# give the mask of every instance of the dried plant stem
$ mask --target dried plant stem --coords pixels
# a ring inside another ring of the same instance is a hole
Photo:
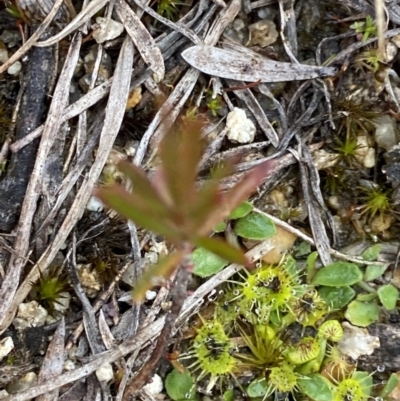
[[[164,326],[158,338],[156,346],[151,356],[138,374],[127,387],[122,400],[125,401],[129,401],[133,395],[141,389],[149,380],[153,376],[155,371],[159,364],[160,360],[165,353],[166,345],[172,331],[174,324],[178,317],[184,302],[187,297],[187,288],[192,268],[192,262],[190,258],[191,252],[188,250],[191,249],[189,244],[185,244],[184,247],[188,251],[177,273],[171,290],[172,302],[171,308],[166,316]]]

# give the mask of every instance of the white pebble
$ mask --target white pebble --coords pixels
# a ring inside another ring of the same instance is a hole
[[[8,73],[9,74],[14,76],[19,74],[20,70],[21,70],[22,66],[21,62],[17,61],[9,67],[7,71]]]
[[[4,390],[0,390],[0,399],[6,398],[9,394],[6,390],[2,389]]]
[[[10,353],[14,347],[14,345],[13,341],[11,337],[6,337],[0,341],[0,360],[2,359]]]
[[[124,25],[119,22],[109,19],[101,17],[97,17],[96,20],[97,24],[97,28],[93,32],[93,37],[97,43],[102,43],[106,41],[114,39],[121,35],[124,30]]]
[[[100,212],[104,209],[104,205],[100,199],[92,195],[86,207],[87,210],[95,212]]]
[[[229,133],[227,135],[228,139],[233,143],[249,143],[253,142],[255,136],[256,130],[254,123],[249,119],[248,119],[244,110],[235,107],[234,110],[229,113],[227,117],[226,125],[229,129]]]
[[[106,363],[96,370],[96,375],[99,381],[102,382],[107,382],[114,378],[114,373],[111,364],[107,363]]]
[[[163,383],[161,378],[159,375],[155,374],[152,378],[150,382],[143,387],[144,390],[151,395],[156,396],[154,395],[160,394],[163,389]]]
[[[145,298],[146,296],[146,300],[151,300],[155,299],[156,295],[157,297],[157,292],[155,291],[147,290],[146,293]]]

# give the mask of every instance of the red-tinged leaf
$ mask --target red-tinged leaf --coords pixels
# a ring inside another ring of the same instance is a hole
[[[167,214],[168,206],[165,204],[155,188],[147,177],[143,170],[139,168],[131,163],[127,161],[123,161],[118,164],[118,169],[127,176],[133,185],[133,190],[137,196],[141,197],[145,202],[150,204],[156,210],[163,210],[165,214]]]
[[[197,204],[193,208],[190,215],[196,227],[202,226],[210,213],[220,203],[221,197],[219,190],[220,180],[229,175],[234,170],[234,166],[230,160],[225,160],[212,171],[210,179],[206,181],[198,191],[197,198]],[[217,222],[213,228],[224,219],[223,218]]]
[[[185,251],[177,251],[161,259],[154,265],[148,268],[139,279],[135,286],[132,296],[135,303],[140,303],[144,297],[147,290],[149,290],[155,286],[159,286],[164,284],[181,262],[185,255]]]
[[[191,132],[174,127],[164,137],[160,145],[160,156],[162,163],[163,172],[168,190],[175,206],[184,212],[188,211],[195,200],[195,185],[197,174],[197,168],[202,152],[201,135],[201,131],[199,127],[195,129]]]
[[[172,225],[167,216],[158,210],[155,210],[134,193],[130,194],[119,185],[114,185],[112,186],[102,187],[95,192],[96,196],[100,198],[103,202],[115,210],[121,215],[133,221],[140,226],[147,229],[164,236],[173,241],[178,240],[182,237],[176,227]]]
[[[216,238],[204,237],[200,237],[195,240],[195,246],[202,247],[222,258],[232,263],[236,263],[247,267],[250,263],[243,252],[239,249],[229,244],[225,241]]]
[[[252,194],[263,181],[272,167],[272,161],[266,161],[253,169],[247,174],[229,191],[223,194],[223,198],[219,205],[215,205],[212,211],[204,222],[203,226],[198,230],[198,234],[202,236],[206,235],[220,222],[224,219],[229,216],[229,214]]]

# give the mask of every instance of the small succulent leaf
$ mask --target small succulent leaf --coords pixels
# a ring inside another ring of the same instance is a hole
[[[134,302],[140,303],[144,297],[146,292],[151,289],[155,286],[159,286],[165,283],[169,277],[178,266],[181,262],[184,256],[185,256],[185,252],[181,251],[175,251],[175,252],[167,256],[160,259],[156,264],[151,266],[144,272],[135,285],[132,296]]]
[[[398,386],[399,382],[399,379],[396,373],[392,373],[386,383],[386,384],[382,390],[379,395],[382,399],[386,399],[394,389]]]
[[[253,205],[250,202],[246,201],[247,202],[243,202],[235,209],[234,209],[228,217],[229,220],[232,220],[242,218],[249,214],[253,209]]]
[[[223,400],[226,401],[234,401],[235,399],[235,395],[234,390],[228,390],[224,392],[223,396]]]
[[[378,297],[377,293],[362,293],[357,295],[356,300],[363,302],[368,302],[373,301],[378,298]]]
[[[325,378],[325,377],[318,373],[314,373],[304,377],[300,377],[298,380],[298,384],[301,391],[304,394],[310,399],[314,401],[333,401],[333,393],[331,388],[332,386],[329,380]]]
[[[196,248],[192,254],[192,259],[194,266],[193,273],[197,275],[202,278],[210,276],[217,273],[225,267],[228,263],[226,260],[211,252],[204,248]]]
[[[251,382],[249,386],[247,388],[247,395],[251,398],[259,398],[263,397],[267,394],[268,390],[268,384],[265,378],[261,378],[263,379],[257,379]]]
[[[354,289],[349,286],[337,287],[329,287],[321,286],[318,291],[319,294],[329,307],[333,310],[339,310],[345,306],[355,297],[356,293]]]
[[[366,268],[364,275],[364,280],[367,282],[372,281],[382,276],[385,271],[387,270],[388,266],[389,265],[368,265]]]
[[[216,226],[213,230],[214,233],[220,233],[225,231],[227,227],[227,223],[224,221],[220,223],[216,225]]]
[[[222,240],[216,238],[204,237],[200,237],[195,240],[195,246],[202,247],[215,254],[221,258],[232,263],[236,263],[245,266],[249,264],[249,262],[244,253],[239,249],[233,246]]]
[[[368,248],[363,252],[361,256],[363,260],[370,261],[375,261],[379,255],[379,252],[380,254],[382,248],[382,244],[374,244],[374,245]]]
[[[353,325],[362,327],[366,327],[375,322],[379,319],[379,307],[377,302],[363,302],[355,300],[349,304],[345,313],[345,318]]]
[[[126,218],[131,220],[142,227],[164,236],[169,239],[173,240],[177,240],[181,238],[181,236],[177,229],[171,224],[164,211],[154,210],[152,206],[144,201],[134,193],[130,194],[122,187],[118,185],[113,185],[98,189],[95,193],[96,196],[113,209]]]
[[[188,371],[181,373],[174,369],[171,373],[168,374],[165,381],[165,385],[166,391],[168,395],[171,399],[175,401],[188,400],[192,400],[196,399],[196,393],[194,384],[194,380]]]
[[[329,265],[318,270],[312,281],[313,285],[323,285],[331,287],[340,287],[345,286],[352,285],[362,280],[362,272],[358,266],[353,263],[345,262],[337,262]]]
[[[388,284],[382,286],[378,288],[377,292],[380,300],[382,304],[387,310],[391,310],[395,309],[397,301],[399,297],[399,292],[392,284]]]
[[[276,228],[273,222],[266,216],[259,213],[253,212],[238,220],[235,225],[234,230],[235,234],[239,236],[247,239],[258,240],[262,240],[273,236],[276,232]]]
[[[247,174],[230,190],[226,193],[224,193],[219,205],[216,205],[205,221],[199,232],[200,235],[206,235],[221,221],[228,217],[230,213],[251,195],[263,181],[274,164],[270,161],[266,161],[253,169]]]
[[[167,207],[146,175],[143,170],[139,168],[133,164],[127,161],[121,161],[118,165],[118,169],[129,178],[133,185],[133,191],[145,201],[150,203],[155,209],[163,210],[167,213],[168,208]]]
[[[163,168],[164,175],[170,195],[173,200],[175,207],[187,212],[192,206],[195,199],[195,188],[198,166],[202,152],[201,131],[201,127],[198,122],[193,122],[188,129],[182,129],[182,127],[173,127],[164,137],[160,145],[160,156]]]

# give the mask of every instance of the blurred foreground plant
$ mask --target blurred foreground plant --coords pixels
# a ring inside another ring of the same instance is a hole
[[[134,301],[140,302],[146,291],[156,285],[162,285],[176,270],[176,276],[171,286],[170,294],[172,299],[172,306],[165,319],[165,323],[151,357],[127,388],[122,401],[128,400],[130,396],[142,388],[153,374],[161,357],[164,353],[166,344],[174,323],[187,296],[187,286],[193,265],[191,255],[195,246],[204,248],[231,262],[237,263],[249,267],[249,262],[242,251],[224,241],[208,237],[216,225],[221,222],[260,185],[270,169],[270,162],[263,163],[251,171],[229,191],[224,193],[220,191],[221,181],[234,171],[234,163],[226,161],[213,170],[205,184],[200,188],[197,183],[198,167],[203,155],[205,144],[202,138],[202,123],[199,119],[193,120],[186,119],[166,134],[160,144],[159,153],[160,164],[151,181],[142,169],[126,161],[120,163],[118,167],[132,183],[133,191],[129,193],[122,185],[114,184],[102,187],[97,192],[97,196],[120,214],[144,228],[163,236],[175,246],[175,251],[144,272],[135,285],[133,296]]]
[[[209,179],[200,189],[197,183],[198,166],[206,145],[201,137],[202,122],[200,120],[190,121],[186,120],[165,135],[160,145],[159,154],[160,164],[151,181],[143,170],[127,161],[122,162],[117,166],[133,184],[133,191],[129,192],[121,185],[115,184],[102,187],[97,192],[97,196],[120,214],[144,228],[161,235],[174,244],[176,251],[163,259],[146,271],[135,286],[134,301],[140,301],[147,290],[153,286],[162,284],[174,271],[179,264],[190,254],[194,246],[200,246],[231,262],[248,266],[248,261],[242,251],[221,240],[208,237],[215,226],[222,221],[261,184],[270,168],[270,162],[263,163],[251,171],[228,192],[222,194],[219,188],[221,181],[234,171],[234,164],[230,161],[225,161],[213,170]]]

